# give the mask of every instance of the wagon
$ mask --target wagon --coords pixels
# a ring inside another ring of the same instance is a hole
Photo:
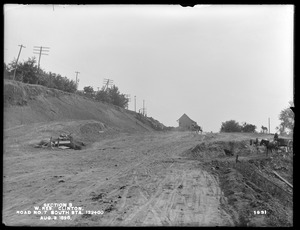
[[[290,152],[294,151],[293,150],[293,140],[290,138],[285,138],[281,137],[277,139],[278,147],[286,147],[286,149]]]

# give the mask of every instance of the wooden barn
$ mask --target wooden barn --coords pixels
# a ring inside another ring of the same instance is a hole
[[[185,114],[183,114],[177,121],[179,124],[179,130],[191,130],[192,128],[192,126],[193,124],[197,125],[197,122],[194,121]]]

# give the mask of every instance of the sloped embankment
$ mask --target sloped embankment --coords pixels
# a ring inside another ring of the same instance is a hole
[[[208,171],[212,171],[219,179],[222,191],[227,199],[228,205],[224,204],[223,208],[229,213],[230,213],[235,221],[237,226],[268,227],[289,227],[293,225],[293,193],[287,189],[279,182],[271,179],[264,173],[252,164],[247,162],[240,162],[236,163],[223,161],[224,162],[216,161],[209,165],[208,166]]]
[[[74,94],[69,93],[54,89],[51,89],[43,86],[37,85],[24,84],[24,83],[5,80],[4,83],[4,118],[5,128],[8,128],[24,124],[52,121],[79,120],[94,120],[102,122],[108,127],[112,127],[118,130],[135,131],[150,131],[154,129],[146,124],[143,126],[137,124],[138,120],[131,113],[124,109],[116,106],[94,101],[90,99]]]
[[[293,181],[292,177],[293,173],[293,158],[291,153],[282,153],[282,152],[271,154],[268,158],[261,150],[257,151],[252,151],[247,140],[236,141],[212,140],[213,141],[202,142],[182,154],[191,159],[199,160],[206,170],[217,177],[220,182],[221,188],[228,202],[222,202],[222,208],[232,216],[236,226],[271,227],[278,226],[282,227],[293,226],[293,189],[277,177],[275,173],[286,179],[291,185]],[[241,156],[237,162],[235,155]]]

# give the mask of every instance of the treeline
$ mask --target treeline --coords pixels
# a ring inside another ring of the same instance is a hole
[[[291,109],[295,109],[294,104],[291,100],[288,107],[280,111],[279,117],[280,123],[278,127],[276,127],[276,132],[277,132],[281,135],[293,135],[294,127],[294,121],[295,115],[293,110]],[[228,120],[230,121],[223,122],[221,126],[220,132],[256,132],[256,126],[251,124],[247,124],[245,121],[243,124],[240,124],[234,120]]]
[[[245,121],[243,124],[240,124],[234,120],[228,120],[230,121],[223,122],[221,126],[220,132],[248,132],[252,133],[255,132],[256,128],[256,126],[251,124],[247,124]]]
[[[15,69],[16,69],[15,80],[30,84],[37,84],[45,86],[49,88],[53,88],[71,93],[75,93],[77,89],[75,81],[71,80],[66,77],[62,77],[60,74],[56,74],[51,72],[46,72],[42,70],[37,68],[35,56],[22,63],[18,63],[17,66],[15,61],[13,61],[7,65],[4,62],[4,79],[13,79]]]
[[[83,91],[78,91],[77,88],[76,82],[67,78],[68,77],[63,77],[59,74],[54,73],[50,72],[45,72],[37,67],[35,56],[26,61],[18,63],[17,66],[15,60],[8,64],[8,65],[4,63],[4,79],[14,79],[21,82],[31,84],[37,84],[71,93],[75,93],[93,99],[97,101],[105,102],[111,104],[124,108],[126,108],[128,104],[128,100],[125,95],[120,93],[118,87],[114,85],[109,88],[103,88],[99,91],[94,91],[92,86],[85,86]],[[15,79],[14,76],[14,72],[16,68]]]
[[[103,87],[102,89],[98,91],[94,91],[93,87],[91,86],[86,86],[83,91],[78,91],[78,94],[94,99],[94,100],[103,102],[111,104],[124,108],[126,108],[128,104],[128,98],[126,98],[125,94],[121,94],[117,86],[113,85],[112,87],[108,88]]]

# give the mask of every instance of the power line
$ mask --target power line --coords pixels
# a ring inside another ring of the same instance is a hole
[[[13,80],[15,80],[16,71],[17,69],[17,65],[20,55],[21,51],[23,47],[26,48],[26,47],[21,44],[22,45],[17,45],[21,47],[20,48],[16,62],[16,66],[14,72]]]
[[[49,54],[44,52],[49,52],[50,47],[46,47],[40,46],[41,47],[37,46],[34,46],[33,51],[34,54],[39,54],[38,66],[38,70],[40,69],[40,65],[41,55],[47,55]]]

